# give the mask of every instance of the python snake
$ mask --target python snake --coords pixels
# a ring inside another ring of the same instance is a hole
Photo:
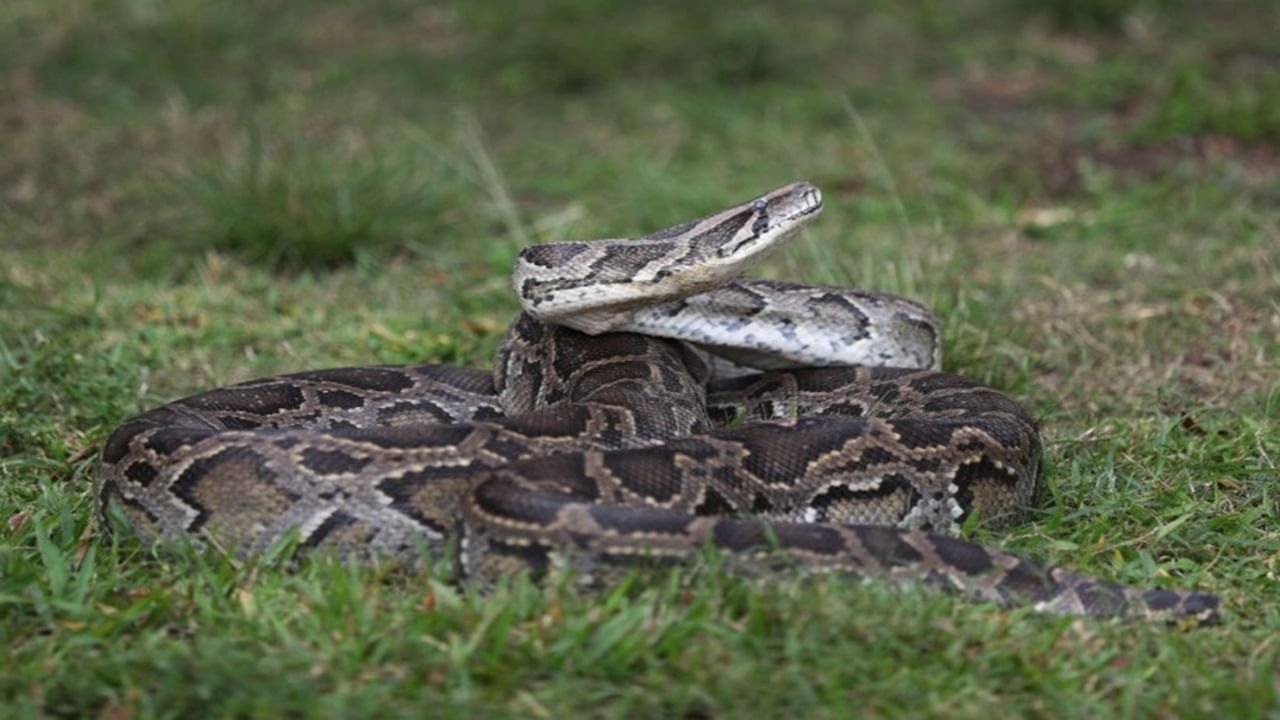
[[[1083,576],[953,537],[971,515],[996,528],[1016,522],[1040,488],[1040,439],[1031,418],[1012,399],[974,382],[938,371],[941,359],[936,321],[927,309],[903,297],[738,278],[822,210],[821,194],[808,183],[794,183],[735,207],[640,238],[534,245],[520,252],[512,281],[524,310],[506,333],[493,372],[438,365],[356,367],[285,375],[208,391],[169,403],[128,420],[110,436],[102,452],[97,497],[145,541],[185,538],[242,554],[261,553],[284,539],[349,556],[404,556],[455,549],[465,580],[483,585],[512,572],[567,569],[588,584],[611,583],[636,564],[683,563],[710,546],[734,569],[748,574],[793,569],[876,578],[956,592],[975,599],[1066,614],[1208,622],[1217,616],[1218,598],[1202,592],[1134,588]]]

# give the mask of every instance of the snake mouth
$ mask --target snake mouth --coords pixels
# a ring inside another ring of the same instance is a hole
[[[815,186],[806,184],[807,187],[803,188],[801,198],[795,211],[783,219],[782,223],[785,224],[792,221],[815,214],[823,209],[823,199],[821,191]]]
[[[801,194],[801,210],[799,214],[805,214],[816,211],[821,209],[823,205],[823,198],[820,189],[813,185],[808,183],[799,183],[802,187],[798,188]]]

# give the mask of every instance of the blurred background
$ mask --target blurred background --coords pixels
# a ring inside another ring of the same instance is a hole
[[[637,232],[659,227],[800,177],[819,183],[833,198],[834,226],[896,225],[902,233],[994,223],[1057,226],[1080,218],[1038,207],[1103,191],[1108,184],[1214,171],[1245,189],[1273,180],[1280,164],[1280,13],[1275,2],[1154,0],[736,3],[700,1],[542,0],[527,2],[450,2],[282,0],[212,3],[196,0],[7,0],[1,9],[0,192],[8,243],[52,242],[65,248],[118,244],[165,267],[216,249],[286,268],[332,267],[363,253],[428,253],[445,243]]]

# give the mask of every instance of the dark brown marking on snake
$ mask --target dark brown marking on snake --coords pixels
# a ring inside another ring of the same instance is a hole
[[[912,326],[925,332],[932,334],[935,330],[933,326],[919,318],[900,313],[895,317],[898,321]]]
[[[465,424],[457,425],[438,425],[361,429],[344,433],[344,437],[353,441],[368,443],[377,447],[387,449],[411,449],[423,447],[451,447],[460,444],[474,431],[473,427]]]
[[[248,487],[262,488],[268,476],[264,458],[251,450],[233,446],[219,451],[213,455],[196,459],[173,481],[171,492],[197,510],[197,516],[186,526],[190,532],[200,531],[211,516],[211,499],[208,495],[216,496],[220,502],[248,502],[251,498]],[[286,495],[289,501],[297,500],[297,495],[286,488],[274,485],[273,490],[276,494]],[[220,485],[207,482],[209,477],[220,477],[224,480]]]
[[[918,499],[919,495],[912,483],[897,473],[882,476],[874,487],[854,488],[840,484],[834,485],[813,496],[808,504],[819,511],[819,518],[838,521],[844,519],[835,517],[828,510],[849,504],[868,503],[902,493],[907,499],[905,505],[910,508]]]
[[[740,550],[751,548],[764,548],[773,547],[776,543],[776,536],[771,533],[763,521],[742,520],[715,523],[712,530],[712,541],[717,548]]]
[[[839,402],[830,404],[823,408],[819,414],[825,416],[864,417],[869,414],[866,406],[860,403],[846,402]]]
[[[1014,477],[1008,470],[1002,471],[992,467],[993,474],[984,477],[976,471],[965,472],[967,467],[962,465],[953,482],[956,488],[954,495],[955,502],[961,509],[961,514],[955,519],[962,524],[968,520],[977,505],[980,491],[980,486],[989,483],[997,483],[1007,488],[1011,491],[1015,491],[1017,483],[1010,478]],[[1038,477],[1039,470],[1037,465],[1031,472]]]
[[[608,411],[607,408],[594,408],[585,404],[565,405],[554,412],[538,412],[502,418],[493,422],[518,435],[531,439],[578,438],[591,427],[592,409]]]
[[[182,448],[192,446],[214,434],[207,430],[194,430],[186,428],[162,428],[146,438],[145,445],[149,450],[161,455],[172,455]]]
[[[301,465],[321,475],[327,475],[357,473],[369,465],[372,459],[368,458],[355,457],[346,452],[321,450],[316,448],[305,448],[301,455]]]
[[[838,555],[845,547],[840,536],[840,530],[822,525],[805,525],[797,523],[784,523],[773,528],[784,547],[811,552],[815,555]]]
[[[964,568],[966,573],[971,575],[980,576],[990,572],[996,568],[989,553],[978,545],[966,542],[948,542],[936,544],[934,549],[943,561],[954,567]]]
[[[413,386],[413,381],[401,371],[378,367],[352,367],[327,370],[315,374],[314,378],[364,390],[397,393],[407,390]]]
[[[284,410],[300,408],[305,404],[306,399],[301,389],[291,383],[273,382],[264,384],[255,383],[229,387],[190,397],[182,401],[186,406],[207,410],[234,410],[259,414],[268,414]]]
[[[757,316],[770,306],[767,300],[761,293],[739,283],[732,283],[720,294],[733,304],[736,315],[743,321]]]
[[[493,375],[491,371],[461,366],[427,364],[429,365],[408,366],[405,370],[431,382],[447,386],[472,395],[491,396],[496,394],[496,389],[493,383]]]
[[[916,548],[904,541],[902,532],[893,528],[881,526],[861,525],[854,529],[860,541],[870,555],[883,563],[895,566],[908,565],[921,562],[925,559]]]
[[[681,473],[678,468],[660,458],[651,457],[649,453],[619,452],[605,455],[603,463],[616,478],[620,484],[642,496],[648,497],[659,503],[667,503],[681,491]]]
[[[728,519],[716,524],[712,537],[717,547],[733,550],[743,550],[751,548],[764,549],[772,548],[801,550],[820,555],[831,555],[844,546],[838,530],[830,526],[789,523],[770,524],[751,520]]]
[[[689,302],[684,299],[673,303],[669,306],[663,309],[662,313],[668,317],[674,317],[678,315],[683,311],[689,307]]]
[[[584,252],[588,251],[590,246],[584,243],[554,243],[548,244],[536,245],[524,248],[518,255],[521,260],[549,269],[563,267]]]
[[[102,450],[102,462],[107,465],[114,465],[123,460],[130,450],[130,444],[134,437],[153,426],[148,420],[147,414],[120,425],[109,437]]]
[[[1116,584],[1102,581],[1084,582],[1076,588],[1076,594],[1085,606],[1098,609],[1111,614],[1122,611],[1126,604],[1126,599],[1122,587]]]
[[[555,356],[553,367],[558,377],[571,378],[588,366],[595,365],[613,359],[623,359],[622,366],[633,365],[631,358],[644,358],[652,348],[658,346],[657,342],[643,336],[627,333],[608,333],[597,336],[590,342],[582,342],[587,336],[565,328],[554,329],[556,344],[562,348]]]
[[[509,465],[495,472],[526,481],[530,484],[571,496],[576,500],[591,502],[600,500],[599,483],[584,467],[586,454],[570,452],[523,460]]]
[[[426,470],[406,472],[397,476],[385,478],[376,484],[376,489],[392,499],[391,507],[409,517],[429,530],[439,535],[444,535],[452,529],[449,525],[440,522],[437,516],[424,512],[418,500],[419,494],[437,495],[436,491],[442,491],[432,500],[445,500],[449,494],[446,489],[446,483],[451,479],[468,476],[471,471],[466,468],[431,468]]]
[[[520,290],[521,297],[525,298],[536,307],[549,300],[554,298],[554,293],[549,292],[543,297],[538,297],[536,293],[538,287],[541,283],[537,280],[533,278],[527,278],[521,283]]]
[[[752,503],[751,512],[757,514],[764,515],[774,511],[775,507],[768,497],[762,493],[756,493]]]
[[[700,516],[728,516],[737,510],[722,494],[717,491],[713,485],[708,485],[705,489],[702,499],[694,508],[694,514]]]
[[[753,450],[743,461],[743,466],[750,474],[760,478],[790,477],[802,463],[798,463],[800,452],[807,458],[815,458],[825,453],[839,451],[851,437],[859,435],[862,428],[860,419],[832,418],[830,422],[842,424],[846,427],[824,428],[813,423],[814,418],[802,418],[796,421],[794,428],[774,423],[761,423],[743,426],[740,432],[746,437],[748,446]],[[796,442],[802,436],[803,444]]]
[[[487,452],[509,461],[514,461],[528,457],[532,454],[530,447],[523,436],[515,433],[496,433],[487,439],[483,446]]]
[[[870,446],[862,450],[856,461],[851,462],[844,466],[848,471],[861,471],[866,470],[874,466],[897,463],[901,461],[901,456],[883,447]]]
[[[312,548],[320,547],[329,539],[344,529],[357,524],[358,520],[354,517],[342,511],[336,511],[319,524],[301,543],[303,547]]]
[[[985,444],[979,439],[975,437],[963,441],[956,444],[955,448],[957,452],[966,454],[976,452],[981,453],[985,448]]]
[[[592,393],[604,387],[622,382],[630,379],[642,381],[648,379],[651,375],[651,369],[646,367],[644,363],[636,362],[615,367],[603,366],[582,372],[575,384],[577,398],[586,398],[591,397]]]
[[[721,254],[729,254],[738,248],[727,249],[726,246],[733,243],[737,234],[752,218],[753,214],[749,211],[745,211],[736,214],[726,219],[703,235],[698,238],[696,245],[699,250],[709,249],[714,250]]]
[[[158,476],[158,473],[152,465],[144,462],[134,462],[128,466],[125,472],[125,476],[145,487],[150,485]]]
[[[1177,593],[1166,590],[1154,589],[1143,592],[1143,599],[1149,608],[1156,611],[1162,611],[1171,609],[1175,607],[1182,601],[1182,597]]]
[[[476,486],[472,493],[472,501],[477,508],[489,515],[535,526],[545,527],[553,524],[562,505],[549,497],[540,493],[531,493],[518,485],[508,476],[499,474],[491,476]]]
[[[900,389],[896,384],[890,383],[880,383],[872,387],[871,391],[871,395],[877,400],[884,403],[893,403],[898,400],[900,393]]]
[[[529,345],[537,345],[547,340],[548,333],[554,333],[558,329],[534,318],[527,313],[521,312],[511,326],[510,333]]]
[[[746,492],[759,483],[735,470],[736,463],[727,463],[717,462],[712,464],[710,472],[710,478],[714,483],[735,493],[742,493]]]
[[[591,518],[605,530],[625,535],[665,535],[675,538],[686,536],[690,524],[695,521],[694,516],[676,512],[612,506],[593,505],[588,507]]]
[[[1051,593],[1055,582],[1049,569],[1037,563],[1018,558],[1012,567],[1005,570],[1000,582],[1001,592],[1008,598],[1025,598],[1037,601],[1046,599]],[[951,538],[938,538],[935,542],[935,551],[940,545],[961,542]]]
[[[620,247],[619,252],[630,268],[641,268],[670,255],[675,249],[674,243],[658,241],[629,244]],[[595,284],[600,281],[609,282],[622,282],[631,280],[630,276],[624,278],[619,275],[617,267],[618,258],[605,255],[591,264],[591,278],[576,278],[563,284],[555,282],[549,283],[554,287],[578,286],[586,284]]]
[[[452,422],[454,419],[450,413],[435,403],[426,401],[404,400],[378,408],[376,414],[380,420],[389,420],[407,415],[426,415],[441,423]]]
[[[321,405],[329,407],[348,409],[357,408],[364,406],[364,399],[359,395],[350,392],[339,390],[324,390],[317,393],[317,398]]]
[[[870,320],[862,310],[854,303],[845,297],[831,293],[825,293],[809,300],[809,304],[815,307],[826,305],[837,307],[840,312],[847,314],[850,319],[846,325],[842,326],[844,342],[852,342],[870,337],[869,330]]]
[[[645,235],[640,239],[647,240],[664,240],[679,237],[702,222],[705,218],[698,219],[684,222]]]

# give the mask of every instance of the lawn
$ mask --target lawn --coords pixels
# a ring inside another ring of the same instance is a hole
[[[1081,2],[741,3],[550,0],[542,2],[6,0],[0,11],[0,706],[15,717],[359,716],[684,717],[1280,717],[1280,44],[1280,5],[1264,0]],[[316,557],[292,568],[266,558],[242,563],[176,546],[150,551],[95,524],[91,494],[96,457],[112,427],[143,409],[187,393],[271,373],[350,364],[435,361],[487,366],[516,304],[506,280],[515,251],[531,241],[636,235],[706,213],[799,178],[822,187],[826,213],[759,271],[766,276],[900,292],[928,303],[944,318],[946,369],[987,382],[1024,402],[1043,426],[1050,491],[1029,522],[1004,535],[975,527],[973,538],[1124,583],[1213,590],[1223,598],[1222,623],[1200,630],[1055,618],[845,581],[796,578],[762,582],[729,577],[710,562],[676,573],[647,572],[602,595],[517,578],[486,597],[448,583],[441,568],[355,567]]]

